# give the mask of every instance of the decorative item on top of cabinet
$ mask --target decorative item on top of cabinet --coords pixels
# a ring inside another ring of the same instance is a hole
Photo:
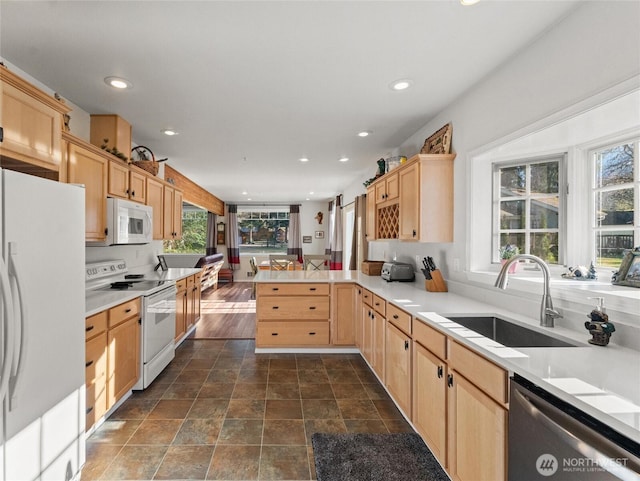
[[[419,154],[450,154],[452,131],[452,124],[450,122],[426,139],[424,144]]]
[[[156,160],[155,156],[149,148],[144,146],[135,146],[131,152],[131,159],[133,164],[145,170],[155,176],[159,171],[159,163],[169,160],[166,158]]]
[[[129,154],[131,151],[132,127],[126,120],[115,114],[92,114],[90,124],[90,143],[97,146],[127,162],[129,161]]]
[[[2,164],[6,165],[10,160],[17,161],[16,170],[34,174],[29,168],[43,169],[47,171],[59,172],[61,168],[62,154],[63,115],[72,111],[68,106],[23,79],[0,63],[1,101],[0,117],[2,124],[2,138],[0,144],[2,148]]]

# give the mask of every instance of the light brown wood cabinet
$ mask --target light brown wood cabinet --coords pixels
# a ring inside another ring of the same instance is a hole
[[[140,373],[140,312],[141,302],[139,297],[89,317],[85,321],[86,342],[85,351],[86,416],[86,429],[88,430],[137,383]]]
[[[331,343],[334,345],[346,345],[353,346],[356,342],[356,313],[361,309],[356,309],[356,285],[351,283],[335,283],[332,285],[331,298],[332,310],[331,323]]]
[[[158,180],[149,176],[146,179],[146,204],[152,207],[153,211],[153,240],[160,240],[164,239],[164,184],[159,180]]]
[[[371,241],[376,240],[376,234],[377,230],[376,223],[377,214],[376,199],[376,189],[375,185],[374,185],[367,188],[366,197],[366,221],[365,236],[367,241]]]
[[[85,185],[85,237],[87,241],[104,241],[106,237],[107,222],[106,203],[107,195],[108,159],[103,151],[67,133],[63,133],[66,146],[67,183],[80,184]]]
[[[508,411],[507,406],[507,391],[508,381],[507,372],[473,351],[423,323],[414,321],[414,356],[413,361],[414,375],[413,412],[412,421],[434,454],[445,466],[452,479],[464,481],[506,480]]]
[[[94,145],[98,147],[105,144],[105,139],[109,139],[106,144],[109,149],[115,148],[127,157],[131,157],[132,143],[132,130],[131,126],[127,121],[115,114],[96,114],[91,115],[90,128],[90,142]]]
[[[197,273],[190,276],[180,279],[176,281],[177,292],[176,297],[176,320],[175,341],[178,343],[183,341],[186,333],[196,324],[200,317],[201,307],[201,273]]]
[[[354,318],[355,326],[355,342],[356,346],[362,350],[363,344],[363,311],[362,307],[363,297],[363,289],[360,285],[355,285],[355,307],[354,305],[355,313],[354,312],[355,320]]]
[[[182,238],[182,200],[183,196],[181,191],[166,184],[165,183],[163,193],[163,239],[168,240],[174,240]]]
[[[398,172],[394,170],[394,172],[386,174],[380,181],[375,183],[376,204],[382,204],[397,199],[399,194]]]
[[[187,291],[187,282],[186,278],[184,278],[176,281],[177,294],[176,295],[176,318],[175,341],[178,342],[182,339],[186,332],[188,296]]]
[[[330,287],[328,283],[259,283],[256,290],[256,312],[257,316],[256,337],[256,347],[285,346],[325,346],[330,344]]]
[[[361,351],[363,356],[372,367],[373,364],[373,326],[375,314],[372,306],[373,298],[373,294],[368,290],[363,288],[362,291],[361,313],[362,321],[362,344]]]
[[[5,67],[0,65],[0,118],[2,123],[3,137],[0,147],[0,153],[3,158],[13,159],[38,168],[54,172],[60,172],[63,155],[62,148],[63,116],[71,110],[65,104],[32,85]]]
[[[400,408],[407,416],[411,417],[412,403],[411,395],[412,391],[411,378],[412,372],[412,341],[411,336],[401,330],[390,321],[388,321],[386,327],[385,352],[385,382],[388,390]]]
[[[374,294],[372,303],[373,305],[372,330],[373,338],[372,366],[381,381],[385,384],[385,358],[386,318],[386,300]]]
[[[108,186],[108,192],[109,196],[126,199],[141,203],[146,203],[146,175],[140,170],[135,167],[118,160],[109,159]]]

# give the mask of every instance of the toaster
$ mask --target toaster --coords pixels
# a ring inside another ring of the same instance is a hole
[[[415,278],[414,269],[411,264],[398,262],[385,262],[382,267],[381,274],[382,279],[389,281],[413,281]]]

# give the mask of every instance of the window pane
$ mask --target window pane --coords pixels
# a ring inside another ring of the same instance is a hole
[[[530,217],[530,227],[533,229],[541,229],[558,228],[558,213],[559,197],[554,197],[539,199],[531,199]]]
[[[557,161],[550,162],[531,165],[531,185],[530,189],[532,194],[539,193],[558,193],[559,180],[558,176],[559,172],[559,165]]]
[[[525,194],[526,184],[526,170],[525,166],[517,166],[515,167],[504,168],[500,169],[500,184],[501,188],[500,197],[509,197],[523,195]]]
[[[597,258],[596,263],[600,266],[611,267],[618,268],[624,254],[624,249],[632,249],[634,244],[633,235],[633,231],[605,231],[607,232],[598,231],[596,234],[596,254]]]
[[[504,246],[508,244],[515,245],[519,248],[520,254],[525,252],[525,233],[504,233],[500,235],[500,246]]]
[[[241,254],[254,254],[287,253],[289,225],[289,211],[266,210],[264,211],[238,211],[238,226],[240,242],[239,249]]]
[[[628,189],[621,189],[612,191],[596,193],[595,220],[596,226],[629,225],[633,225],[634,215],[634,193],[632,188]]]
[[[533,233],[530,237],[530,253],[539,257],[551,264],[558,264],[558,233]]]
[[[625,183],[633,182],[633,168],[634,144],[629,143],[617,146],[597,153],[595,169],[596,175],[596,188]]]
[[[525,200],[518,200],[516,201],[504,201],[500,202],[500,229],[525,229]]]

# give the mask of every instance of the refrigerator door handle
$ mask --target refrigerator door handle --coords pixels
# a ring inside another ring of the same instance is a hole
[[[0,289],[2,296],[2,303],[3,315],[1,319],[3,324],[2,328],[4,340],[2,366],[0,373],[0,404],[4,398],[8,389],[13,356],[15,339],[14,338],[14,330],[15,314],[7,267],[2,257],[0,255]]]
[[[517,389],[513,391],[513,398],[529,415],[543,424],[566,444],[587,458],[594,460],[607,471],[618,477],[622,480],[629,481],[637,479],[637,473],[619,463],[611,462],[611,458],[600,451],[596,447],[585,442],[576,437],[567,427],[562,426],[545,414],[542,406],[537,406],[530,397],[529,399]]]
[[[17,386],[24,364],[27,348],[27,330],[26,326],[27,318],[27,308],[24,299],[19,274],[19,270],[16,265],[16,259],[18,255],[17,242],[8,242],[9,260],[9,276],[14,278],[20,314],[19,319],[20,324],[19,341],[18,349],[14,349],[12,367],[9,383],[9,410],[13,410],[17,404]]]

